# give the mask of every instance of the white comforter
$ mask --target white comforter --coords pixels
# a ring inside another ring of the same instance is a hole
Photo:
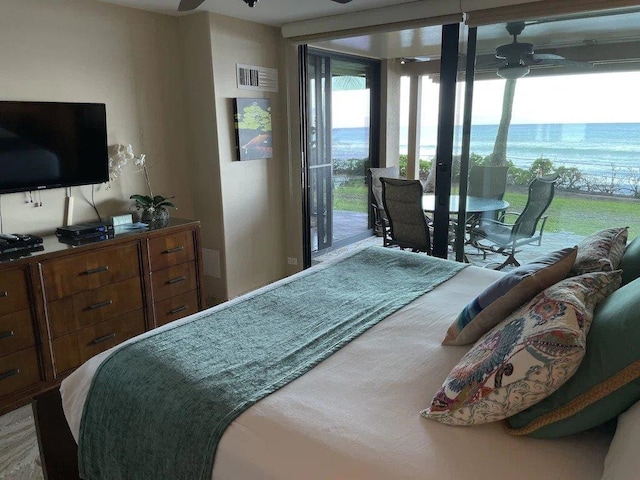
[[[450,370],[469,348],[439,345],[449,324],[466,303],[501,273],[469,266],[453,278],[387,318],[301,377],[253,406],[234,421],[224,434],[218,448],[213,474],[214,480],[286,479],[290,480],[339,479],[360,480],[418,479],[433,480],[535,480],[599,480],[610,439],[608,435],[591,433],[555,440],[540,440],[508,436],[500,423],[471,427],[450,427],[421,417],[419,411],[426,407]],[[108,351],[89,361],[64,381],[61,387],[64,411],[77,440],[83,404],[95,369]]]

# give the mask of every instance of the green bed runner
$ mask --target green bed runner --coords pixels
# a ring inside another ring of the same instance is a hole
[[[297,378],[384,318],[453,276],[466,265],[422,255],[371,246],[348,257],[256,293],[238,302],[231,302],[191,321],[125,346],[108,357],[96,372],[84,408],[79,437],[79,460],[81,476],[84,480],[210,480],[217,446],[226,427],[251,405]]]

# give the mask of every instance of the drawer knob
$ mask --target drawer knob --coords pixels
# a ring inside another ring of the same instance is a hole
[[[168,249],[162,252],[164,254],[170,254],[179,252],[183,250],[184,250],[184,246],[179,246],[174,248]]]
[[[171,314],[175,314],[184,311],[188,309],[188,305],[184,305],[174,309],[169,312]]]
[[[90,344],[95,345],[105,342],[109,340],[117,338],[116,337],[116,333],[110,333],[110,334],[97,338],[90,342]]]
[[[14,331],[8,331],[0,333],[0,340],[3,339],[15,336],[15,335]]]
[[[0,374],[0,381],[10,378],[19,374],[20,373],[20,369],[14,369]]]
[[[92,269],[86,270],[84,273],[84,274],[89,275],[106,271],[110,270],[108,266],[102,266]]]
[[[113,304],[113,301],[109,299],[105,301],[90,305],[87,308],[87,310],[93,310],[98,309],[103,307],[108,306]]]
[[[186,281],[187,277],[185,276],[175,278],[167,280],[167,284],[175,284],[180,283]]]
[[[0,297],[6,297],[8,296],[8,292],[6,291],[0,291]]]

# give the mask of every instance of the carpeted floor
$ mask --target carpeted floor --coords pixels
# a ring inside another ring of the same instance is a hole
[[[43,480],[35,428],[31,406],[27,405],[0,417],[0,480]]]

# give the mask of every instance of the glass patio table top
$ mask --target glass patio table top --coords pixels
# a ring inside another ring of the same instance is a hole
[[[468,196],[466,202],[466,212],[470,214],[475,214],[487,212],[506,210],[509,206],[509,202],[503,200],[488,198]],[[423,210],[426,212],[435,212],[435,200],[436,196],[433,194],[424,194],[422,200]],[[450,195],[449,208],[450,213],[458,213],[459,205],[460,200],[458,195]]]

